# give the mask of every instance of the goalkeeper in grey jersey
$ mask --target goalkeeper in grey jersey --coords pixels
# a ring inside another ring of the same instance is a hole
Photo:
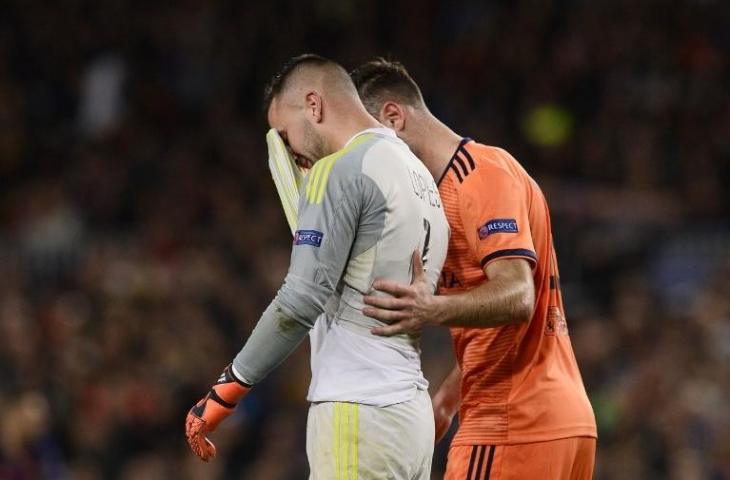
[[[377,337],[369,331],[383,324],[362,315],[363,295],[372,294],[372,281],[383,276],[407,284],[413,275],[424,275],[435,289],[446,254],[449,231],[435,182],[426,168],[395,135],[368,115],[347,72],[336,63],[315,55],[303,55],[288,62],[267,89],[267,113],[270,126],[277,130],[299,162],[314,165],[301,187],[297,230],[294,237],[290,269],[280,290],[263,315],[245,345],[205,397],[190,410],[186,423],[187,440],[195,453],[206,461],[216,454],[214,445],[205,437],[235,408],[236,402],[292,352],[309,332],[312,344],[312,378],[308,398],[312,403],[308,419],[307,449],[312,479],[429,479],[434,437],[433,415],[426,382],[421,371],[418,338],[411,336]],[[412,272],[413,255],[420,255],[426,271]]]

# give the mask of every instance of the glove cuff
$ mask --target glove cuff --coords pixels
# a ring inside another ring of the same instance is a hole
[[[207,395],[191,409],[190,414],[205,421],[207,431],[213,431],[222,420],[232,413],[236,406],[237,402],[247,394],[250,388],[234,376],[231,370],[230,363],[225,369],[217,381],[210,389]]]
[[[251,387],[240,380],[233,373],[231,363],[225,369],[215,384],[211,387],[210,394],[210,398],[224,407],[230,409],[235,408],[237,402],[247,394]]]

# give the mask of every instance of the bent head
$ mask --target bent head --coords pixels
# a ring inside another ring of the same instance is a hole
[[[380,58],[363,64],[353,71],[351,75],[361,99],[369,113],[382,124],[390,128],[415,151],[419,140],[416,126],[421,118],[428,114],[428,110],[426,106],[420,89],[401,63]]]
[[[265,91],[265,109],[269,125],[277,130],[295,158],[298,164],[309,167],[320,159],[334,152],[339,148],[333,140],[333,132],[337,129],[338,119],[341,114],[337,111],[348,101],[359,100],[352,81],[344,68],[335,62],[315,54],[305,54],[293,58],[287,62],[279,73],[274,76]]]

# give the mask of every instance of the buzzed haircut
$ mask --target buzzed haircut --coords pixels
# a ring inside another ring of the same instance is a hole
[[[400,62],[387,60],[381,57],[363,64],[350,73],[359,94],[368,111],[376,115],[383,103],[389,99],[408,105],[416,107],[421,107],[425,106],[421,90],[405,68]]]
[[[290,58],[282,67],[271,79],[265,88],[263,105],[265,114],[267,112],[274,98],[282,92],[295,71],[304,66],[310,66],[323,68],[328,67],[335,71],[340,71],[345,82],[352,84],[347,72],[339,63],[319,55],[311,53],[306,53]]]

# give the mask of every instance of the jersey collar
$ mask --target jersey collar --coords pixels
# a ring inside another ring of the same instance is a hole
[[[374,128],[369,128],[364,130],[357,133],[353,136],[346,142],[345,147],[351,143],[358,137],[365,134],[371,133],[380,135],[389,136],[397,139],[395,132],[389,128],[383,127],[376,127]]]
[[[443,171],[436,183],[438,187],[452,165],[459,152],[463,149],[465,149],[465,145],[473,139],[467,137],[463,137]]]

